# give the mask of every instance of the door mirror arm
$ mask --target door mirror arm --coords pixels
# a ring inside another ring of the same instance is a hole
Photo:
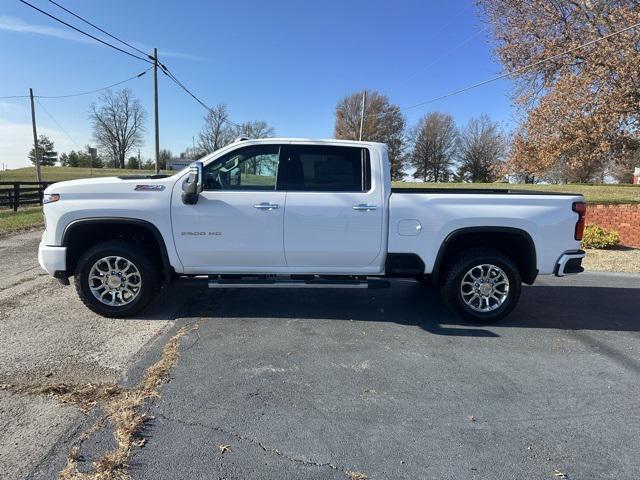
[[[188,179],[183,183],[182,190],[183,188],[182,197],[183,203],[192,205],[197,203],[200,194],[203,190],[203,165],[201,161],[195,161],[190,165]]]

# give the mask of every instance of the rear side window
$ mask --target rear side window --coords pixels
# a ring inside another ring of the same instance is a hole
[[[363,148],[351,147],[307,145],[291,145],[287,148],[284,147],[278,174],[278,189],[292,191],[341,192],[362,192],[370,189],[370,163],[368,150]]]

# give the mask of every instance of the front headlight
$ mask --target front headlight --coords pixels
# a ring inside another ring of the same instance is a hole
[[[58,194],[44,194],[43,197],[43,205],[46,204],[56,202],[60,199],[60,195]]]

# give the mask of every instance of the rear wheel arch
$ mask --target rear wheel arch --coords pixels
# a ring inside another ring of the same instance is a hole
[[[88,249],[97,244],[109,240],[116,240],[120,239],[132,241],[144,247],[150,254],[153,260],[158,263],[158,268],[161,272],[163,280],[168,283],[175,273],[170,263],[167,248],[163,236],[155,225],[148,221],[134,218],[102,217],[95,217],[72,221],[64,230],[61,245],[67,247],[67,275],[72,275],[79,259]]]
[[[512,260],[517,267],[524,283],[532,284],[538,275],[536,249],[535,244],[530,234],[524,230],[512,227],[465,227],[449,233],[439,248],[431,275],[432,280],[436,283],[446,275],[446,271],[455,261],[458,254],[473,248],[488,248],[504,254]]]

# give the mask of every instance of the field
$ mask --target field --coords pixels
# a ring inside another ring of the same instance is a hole
[[[622,185],[600,184],[589,185],[585,184],[562,184],[558,185],[526,184],[488,183],[437,183],[405,182],[394,182],[393,186],[399,188],[478,188],[483,189],[490,188],[524,190],[543,191],[565,193],[575,193],[583,195],[588,203],[620,204],[625,203],[640,203],[640,186],[634,185]]]
[[[21,209],[17,212],[13,212],[12,210],[0,210],[0,237],[42,225],[44,220],[43,217],[42,208],[40,206]]]
[[[151,170],[107,169],[100,169],[61,167],[41,167],[43,181],[52,182],[93,177],[100,177],[126,175],[145,175],[154,174],[155,172]],[[31,181],[36,181],[35,171],[34,167],[26,167],[13,170],[0,171],[0,182]]]

